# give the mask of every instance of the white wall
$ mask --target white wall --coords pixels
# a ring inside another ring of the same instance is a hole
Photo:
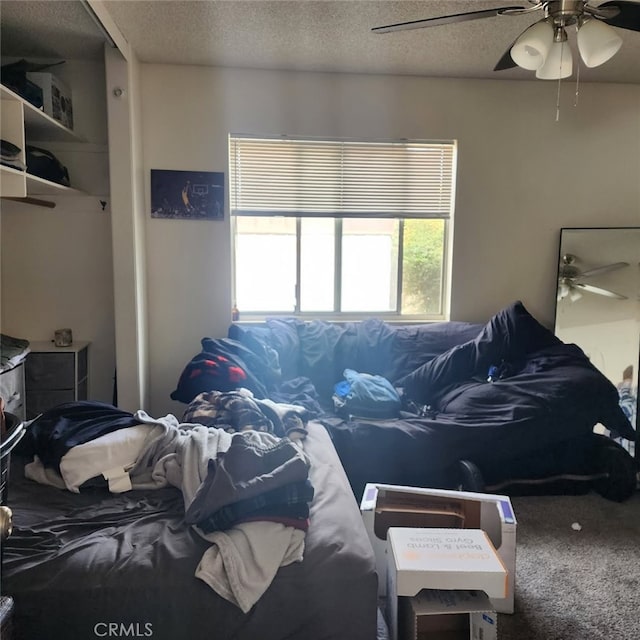
[[[227,171],[228,133],[278,134],[380,138],[458,139],[459,151],[453,266],[451,319],[483,322],[514,299],[521,299],[530,311],[549,327],[553,322],[559,231],[562,226],[618,226],[640,224],[640,87],[623,85],[581,85],[579,106],[573,107],[575,85],[563,82],[560,120],[556,121],[556,83],[433,79],[409,77],[258,71],[158,65],[141,65],[143,143],[147,207],[149,211],[149,170],[156,169]],[[229,215],[222,222],[186,221],[151,219],[147,212],[147,246],[150,371],[150,411],[158,415],[170,411],[179,415],[184,407],[168,399],[185,364],[199,349],[202,336],[225,337],[231,315]]]

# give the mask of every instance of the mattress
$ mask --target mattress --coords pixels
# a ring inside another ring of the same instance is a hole
[[[75,494],[25,480],[23,459],[13,456],[8,501],[14,515],[14,529],[3,550],[2,592],[15,598],[14,637],[18,639],[58,640],[62,638],[89,639],[100,637],[151,637],[155,640],[186,638],[193,640],[236,640],[331,639],[370,640],[377,635],[377,581],[373,554],[357,504],[329,436],[320,423],[309,422],[305,449],[311,460],[310,479],[315,489],[303,561],[281,568],[265,593],[247,615],[194,576],[199,559],[210,545],[185,524],[182,494],[173,488],[112,494],[101,488]]]

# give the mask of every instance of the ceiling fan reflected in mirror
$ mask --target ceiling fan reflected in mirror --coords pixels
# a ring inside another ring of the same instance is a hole
[[[613,27],[640,32],[640,3],[630,0],[609,0],[597,6],[590,4],[589,0],[528,0],[531,6],[512,6],[454,14],[376,27],[371,30],[376,33],[385,33],[402,30],[417,29],[479,19],[542,12],[543,17],[522,32],[496,64],[493,71],[500,71],[518,66],[536,72],[536,78],[556,80],[570,76],[573,71],[573,57],[568,42],[567,28],[575,26],[577,30],[577,46],[581,58],[587,67],[595,67],[604,63],[615,55],[622,45],[622,39]]]
[[[558,286],[557,301],[567,298],[572,302],[579,300],[582,296],[583,292],[587,292],[621,300],[627,299],[627,297],[611,290],[595,286],[581,281],[585,278],[588,278],[630,266],[628,262],[618,262],[582,271],[575,264],[577,260],[576,256],[572,254],[564,254],[561,259],[559,267]]]

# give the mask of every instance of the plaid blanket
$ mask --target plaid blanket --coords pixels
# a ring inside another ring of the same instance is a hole
[[[181,420],[186,423],[196,423],[223,429],[230,433],[252,430],[271,433],[280,437],[288,437],[292,439],[303,439],[306,435],[307,410],[299,406],[256,399],[248,389],[241,388],[233,391],[209,391],[200,393],[188,405]]]

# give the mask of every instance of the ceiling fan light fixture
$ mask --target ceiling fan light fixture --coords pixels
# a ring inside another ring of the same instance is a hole
[[[609,25],[596,19],[591,19],[584,22],[578,31],[577,39],[578,49],[582,59],[587,67],[596,67],[606,62],[616,54],[622,45],[622,39],[615,30]]]
[[[571,76],[573,68],[573,59],[571,50],[565,35],[565,39],[560,41],[556,40],[553,43],[543,66],[536,71],[536,76],[538,79],[551,80],[557,80]]]
[[[519,67],[529,70],[538,70],[543,66],[552,47],[554,38],[554,31],[552,26],[546,19],[535,23],[527,29],[519,36],[510,50],[510,54],[513,60]]]

